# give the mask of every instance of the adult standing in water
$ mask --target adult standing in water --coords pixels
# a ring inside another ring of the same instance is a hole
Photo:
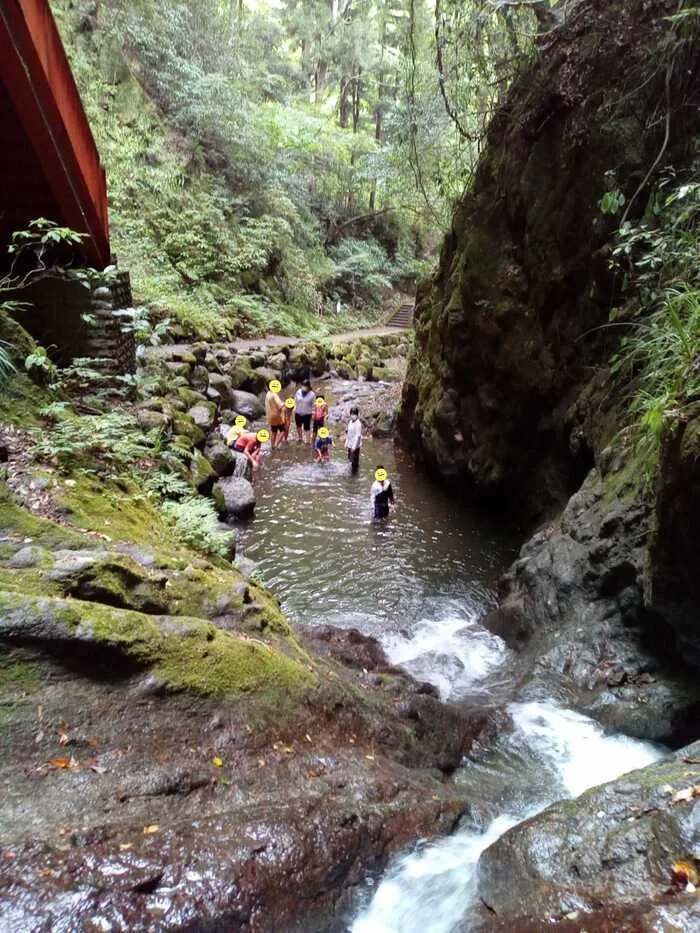
[[[279,393],[283,389],[279,380],[271,380],[268,386],[268,391],[265,398],[265,403],[266,419],[269,425],[273,448],[280,446],[284,439],[284,431],[285,423],[284,414],[285,408]]]
[[[394,504],[394,498],[393,489],[386,470],[381,464],[375,469],[375,480],[371,488],[370,496],[373,509],[373,515],[374,519],[383,519],[388,517],[390,512],[390,503]]]
[[[354,406],[350,408],[350,419],[348,423],[346,435],[345,445],[351,466],[351,474],[357,474],[359,467],[359,461],[362,442],[362,426],[359,416],[359,412],[358,407]]]
[[[310,381],[305,379],[295,395],[295,421],[297,429],[297,441],[309,443],[311,439],[311,422],[316,396],[311,387]]]

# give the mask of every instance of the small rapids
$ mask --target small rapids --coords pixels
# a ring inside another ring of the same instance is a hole
[[[460,922],[460,933],[469,929],[469,907],[476,894],[476,868],[481,853],[511,827],[537,813],[556,800],[576,796],[589,788],[651,763],[663,755],[662,751],[648,743],[624,737],[607,735],[589,718],[547,703],[533,702],[508,707],[516,730],[504,740],[505,752],[519,763],[510,773],[508,783],[523,780],[535,796],[529,804],[507,800],[506,789],[503,811],[484,826],[467,825],[448,837],[422,847],[397,861],[381,881],[371,901],[350,927],[352,933],[450,933]],[[475,771],[472,777],[478,781],[481,766],[475,763],[466,765],[465,771]]]
[[[292,444],[272,455],[256,480],[257,516],[239,535],[239,552],[255,562],[263,579],[280,597],[283,609],[298,623],[353,627],[378,638],[391,662],[437,687],[443,699],[476,701],[492,707],[507,693],[512,655],[501,639],[485,630],[478,621],[495,602],[492,582],[515,555],[514,538],[483,515],[458,508],[448,494],[419,475],[390,441],[368,440],[363,447],[360,475],[351,477],[340,440],[328,465],[312,464],[309,449]],[[504,730],[484,760],[466,762],[455,779],[473,788],[474,807],[451,837],[423,844],[394,862],[376,887],[368,880],[362,907],[348,929],[354,933],[450,933],[459,925],[460,933],[472,928],[468,914],[476,892],[476,868],[481,853],[511,827],[551,804],[657,760],[664,752],[648,743],[606,734],[589,718],[546,701],[509,704],[512,731]],[[398,504],[387,524],[377,525],[370,519],[369,492],[374,467],[381,462],[389,470]]]

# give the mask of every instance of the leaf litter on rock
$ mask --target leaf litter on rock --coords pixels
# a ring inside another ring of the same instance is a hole
[[[696,797],[700,797],[700,783],[675,792],[670,800],[673,804],[685,802],[689,802]]]

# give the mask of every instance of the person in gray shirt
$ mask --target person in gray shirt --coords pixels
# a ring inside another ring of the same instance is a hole
[[[312,414],[316,397],[315,393],[311,388],[310,380],[306,379],[302,384],[295,394],[295,420],[297,431],[297,442],[311,443],[311,424]]]

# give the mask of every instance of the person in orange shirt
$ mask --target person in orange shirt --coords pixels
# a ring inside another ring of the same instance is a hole
[[[285,408],[279,394],[282,388],[281,383],[277,380],[271,380],[268,387],[268,391],[265,398],[265,405],[266,417],[270,430],[273,448],[279,447],[284,440],[285,418]]]

